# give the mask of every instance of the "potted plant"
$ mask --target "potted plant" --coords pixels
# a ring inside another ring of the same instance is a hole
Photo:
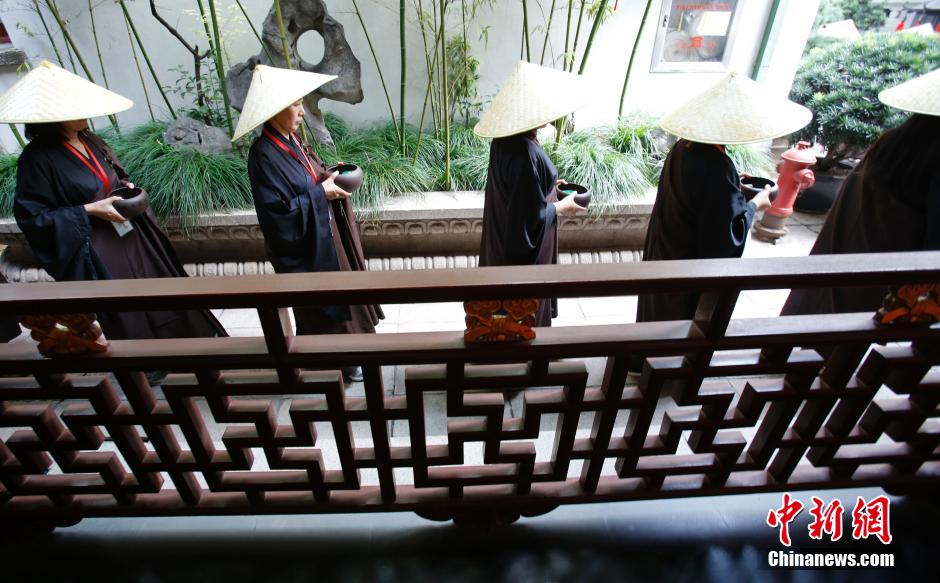
[[[825,212],[831,205],[844,177],[873,141],[886,130],[902,123],[909,114],[886,106],[877,99],[880,91],[927,72],[940,60],[940,42],[936,38],[903,33],[870,33],[853,42],[837,42],[813,49],[805,56],[794,81],[790,96],[793,101],[803,104],[813,112],[813,121],[793,137],[793,141],[806,140],[819,144],[825,151],[814,168],[817,176],[816,186],[803,194],[797,201],[796,209],[809,212]]]

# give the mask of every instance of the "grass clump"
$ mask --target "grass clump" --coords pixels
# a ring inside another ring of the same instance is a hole
[[[18,155],[0,154],[0,217],[11,217],[13,213],[13,202],[16,184],[16,174]]]
[[[176,149],[166,144],[162,138],[167,125],[157,122],[144,125],[118,136],[110,132],[101,132],[129,173],[132,181],[150,192],[150,205],[161,220],[177,216],[183,228],[195,226],[199,215],[211,213],[253,208],[253,203],[246,161],[234,155],[204,154],[191,148]]]
[[[610,139],[610,134],[602,130],[575,131],[566,137],[559,143],[548,143],[546,148],[557,169],[559,177],[573,183],[584,185],[592,191],[591,209],[599,210],[623,201],[626,195],[643,193],[655,184],[649,179],[646,157],[636,153],[623,153],[614,148]]]
[[[426,137],[422,139],[421,148],[417,162],[413,165],[411,159],[402,157],[395,126],[388,124],[364,130],[350,130],[334,116],[327,115],[327,126],[333,135],[336,151],[318,147],[317,152],[328,166],[341,161],[358,165],[362,168],[365,178],[364,182],[353,198],[357,207],[367,211],[380,209],[388,194],[398,192],[413,192],[427,190],[433,181],[433,173],[429,161],[434,158],[432,145]],[[413,152],[417,142],[417,132],[407,127],[406,139],[409,146],[409,152]],[[333,133],[334,127],[342,130]]]

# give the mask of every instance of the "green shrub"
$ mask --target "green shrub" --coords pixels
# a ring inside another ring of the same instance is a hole
[[[482,190],[485,186],[489,157],[490,141],[476,136],[469,127],[458,125],[451,129],[451,184],[444,186],[444,143],[431,133],[420,136],[420,152],[413,154],[419,146],[419,135],[415,127],[406,126],[407,157],[402,157],[394,125],[388,124],[362,129],[351,128],[335,115],[327,114],[325,120],[337,150],[317,149],[327,165],[343,161],[362,166],[366,180],[355,196],[355,204],[366,215],[381,208],[387,196],[394,193],[439,190]],[[200,214],[253,208],[246,162],[236,155],[206,155],[191,149],[176,150],[163,142],[165,123],[150,123],[118,135],[109,129],[100,132],[130,172],[131,180],[150,191],[152,207],[160,218],[178,217],[183,228],[194,226]],[[551,142],[544,145],[564,179],[590,186],[595,195],[591,208],[598,210],[654,187],[667,151],[667,141],[652,117],[637,114],[623,120],[614,128],[597,128],[572,133],[558,145]],[[11,216],[17,155],[0,155],[0,216]]]
[[[645,175],[650,183],[654,185],[658,182],[663,163],[668,153],[671,142],[666,132],[659,127],[656,117],[642,112],[634,112],[622,118],[610,133],[610,144],[619,152],[636,160],[643,165]]]
[[[837,0],[845,19],[853,20],[857,28],[861,31],[873,31],[882,27],[886,21],[886,10],[881,4],[880,0]]]
[[[747,145],[730,145],[726,147],[726,153],[733,161],[738,172],[745,173],[755,176],[767,177],[776,173],[776,163],[774,158],[767,149],[760,148],[754,145],[749,144]]]
[[[898,125],[906,119],[908,113],[882,105],[877,96],[880,91],[927,72],[940,64],[940,40],[919,35],[888,33],[871,33],[852,43],[838,43],[813,50],[805,57],[795,79],[790,96],[793,101],[803,104],[813,112],[813,121],[793,138],[820,142],[828,147],[828,154],[816,167],[823,171],[830,169],[843,159],[860,156],[871,142],[887,129]]]
[[[546,148],[558,171],[559,177],[573,183],[584,185],[593,191],[591,209],[600,210],[623,200],[625,196],[642,193],[654,186],[648,175],[647,161],[643,155],[627,154],[617,151],[611,143],[609,131],[598,130],[574,131],[563,139],[560,144],[550,143]]]
[[[254,208],[245,160],[233,155],[211,155],[201,153],[191,148],[176,149],[164,143],[165,124],[157,122],[143,125],[118,137],[110,130],[101,133],[128,171],[133,182],[146,189],[151,194],[151,207],[160,218],[179,217],[181,227],[195,226],[199,214]]]
[[[13,201],[16,183],[16,167],[18,155],[0,154],[0,217],[8,217],[12,216],[13,208]]]
[[[426,160],[433,158],[434,144],[422,138],[422,154],[413,166],[411,159],[402,157],[395,126],[389,123],[363,130],[352,130],[347,128],[333,134],[336,151],[331,151],[325,148],[317,149],[327,166],[341,161],[361,166],[365,177],[362,187],[354,196],[355,206],[365,211],[376,210],[381,207],[388,193],[426,191],[433,182],[433,174]],[[406,136],[409,152],[413,152],[417,142],[417,133],[412,127],[406,127]],[[334,119],[328,124],[328,128],[339,127]]]

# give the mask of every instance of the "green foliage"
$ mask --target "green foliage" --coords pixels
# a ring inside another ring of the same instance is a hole
[[[635,112],[623,117],[613,129],[610,135],[610,143],[617,151],[642,161],[645,176],[651,185],[658,182],[663,163],[669,149],[669,140],[666,134],[658,125],[655,117],[645,113]]]
[[[448,85],[450,93],[450,102],[451,108],[450,115],[453,120],[458,113],[463,117],[464,124],[469,125],[470,118],[479,114],[482,110],[483,105],[477,90],[480,62],[470,52],[471,48],[468,41],[462,36],[455,36],[449,40],[446,47],[448,78]]]
[[[621,201],[624,195],[644,192],[655,185],[650,181],[646,156],[635,153],[627,154],[619,152],[611,143],[609,135],[601,131],[575,131],[559,143],[551,143],[546,146],[547,151],[557,168],[559,177],[571,182],[589,187],[593,192],[591,209],[600,210]]]
[[[219,86],[219,79],[215,71],[215,62],[208,58],[201,68],[198,87],[194,73],[181,65],[170,69],[178,75],[173,86],[167,88],[168,92],[177,95],[190,105],[179,110],[179,114],[201,121],[206,124],[221,128],[227,127],[227,120],[224,101]],[[199,86],[201,88],[203,104],[199,104],[200,98]]]
[[[482,190],[485,186],[489,160],[489,141],[476,135],[470,128],[463,126],[452,128],[451,141],[452,145],[451,178],[452,188],[456,190]],[[436,181],[437,186],[441,186],[444,180],[443,173],[439,172]],[[444,145],[437,142],[442,150]]]
[[[150,123],[119,135],[110,130],[101,133],[131,173],[131,180],[150,191],[152,206],[160,218],[179,217],[181,226],[192,227],[200,214],[254,208],[245,160],[234,155],[206,155],[191,149],[177,150],[163,143],[164,123]],[[651,117],[636,114],[625,118],[615,127],[573,132],[558,145],[552,142],[544,145],[563,179],[590,186],[595,195],[591,207],[595,212],[655,186],[669,142]],[[402,157],[396,127],[390,123],[363,129],[353,129],[335,115],[327,114],[325,120],[336,146],[336,152],[324,149],[318,152],[328,165],[343,161],[361,166],[367,179],[355,196],[355,205],[366,215],[381,208],[387,196],[394,193],[444,190],[444,141],[430,133],[421,136],[419,154],[412,161],[412,155],[419,147],[417,129],[406,125],[405,138],[409,157]],[[482,190],[485,185],[489,159],[489,140],[478,137],[467,126],[456,126],[451,130],[452,162],[450,188],[458,190]],[[0,216],[11,216],[17,155],[0,155]],[[742,170],[753,167],[738,161]]]
[[[330,165],[341,161],[355,164],[361,167],[366,178],[361,188],[354,196],[356,207],[367,211],[381,208],[387,194],[395,192],[411,192],[427,190],[432,181],[433,174],[427,161],[435,157],[430,153],[435,145],[422,138],[422,152],[417,163],[412,165],[411,160],[402,156],[396,126],[390,123],[365,130],[350,130],[333,116],[327,116],[326,123],[332,134],[336,148],[335,152],[324,148],[318,152],[326,164]],[[407,126],[405,138],[409,153],[413,152],[417,142],[417,133],[414,128]]]
[[[13,208],[13,201],[16,183],[16,170],[18,155],[0,154],[0,217],[7,217],[12,216]]]
[[[882,2],[874,0],[838,0],[838,4],[845,19],[849,19],[853,20],[857,28],[862,31],[872,31],[880,29],[885,23],[886,19],[886,12]]]
[[[755,176],[767,177],[776,173],[776,166],[774,158],[768,150],[759,148],[753,145],[730,145],[726,147],[726,154],[733,160],[735,167],[739,173],[746,173]]]
[[[790,99],[807,107],[814,113],[813,121],[805,128],[795,135],[794,139],[815,141],[825,144],[829,150],[826,158],[816,166],[821,170],[830,169],[842,159],[859,156],[882,132],[903,122],[908,113],[882,105],[877,96],[880,91],[927,72],[940,64],[940,42],[935,38],[918,35],[887,33],[871,33],[852,43],[839,43],[816,49],[805,56],[791,90]]]
[[[199,214],[229,211],[253,207],[246,163],[243,159],[230,155],[207,155],[190,148],[179,150],[165,144],[162,138],[167,126],[162,123],[148,123],[118,137],[109,131],[102,134],[131,175],[131,180],[150,192],[152,208],[160,218],[179,217],[182,227],[194,227]]]
[[[814,31],[822,25],[843,20],[846,18],[841,5],[841,0],[822,0],[819,6],[813,26]]]

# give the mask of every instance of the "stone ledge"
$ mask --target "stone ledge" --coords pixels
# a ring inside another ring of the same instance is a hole
[[[397,196],[385,208],[375,213],[362,213],[359,224],[364,251],[369,258],[468,256],[478,254],[482,229],[482,192],[420,193]],[[200,216],[194,228],[184,228],[172,218],[165,223],[165,229],[182,261],[191,264],[263,262],[267,259],[262,236],[254,210]],[[570,252],[588,252],[608,250],[637,250],[642,248],[653,204],[640,203],[616,205],[604,211],[575,217],[563,217],[560,224],[559,238],[560,250]],[[7,262],[28,267],[36,264],[14,220],[0,218],[0,245],[9,245],[4,257]]]
[[[478,255],[460,255],[455,256],[375,257],[367,259],[369,271],[402,271],[432,269],[461,269],[478,267]],[[183,266],[188,275],[192,277],[235,277],[245,275],[275,274],[271,262],[263,261],[227,262],[187,263]],[[626,251],[604,251],[565,253],[559,254],[559,263],[563,265],[572,264],[604,264],[634,262],[642,261],[641,251],[624,250]],[[10,283],[29,283],[53,280],[42,268],[28,267],[8,261],[5,253],[0,253],[0,270]]]

